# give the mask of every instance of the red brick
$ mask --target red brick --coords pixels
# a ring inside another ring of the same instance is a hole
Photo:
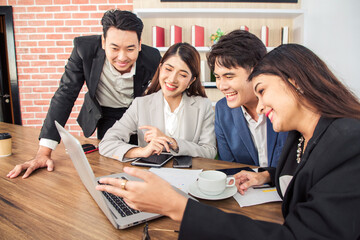
[[[42,46],[46,47],[51,46],[55,46],[55,42],[53,41],[39,41],[38,44],[38,46]]]
[[[29,49],[27,48],[23,48],[20,47],[16,48],[17,55],[18,54],[24,54],[29,53]]]
[[[29,35],[29,40],[44,40],[45,38],[45,34],[33,34]]]
[[[26,26],[28,26],[28,20],[16,20],[14,23],[14,27],[16,28]]]
[[[69,4],[72,2],[69,0],[53,0],[55,6],[56,5],[62,5]]]
[[[49,53],[64,53],[64,48],[60,48],[56,47],[58,48],[46,48],[48,54]]]
[[[21,115],[23,119],[35,118],[35,114],[33,113],[22,113]]]
[[[90,0],[90,4],[107,4],[108,3],[107,0]]]
[[[43,55],[39,55],[39,59],[42,60],[48,60],[55,59],[55,55],[50,54],[47,54]]]
[[[46,20],[46,25],[49,26],[64,26],[64,20],[48,20],[47,22]]]
[[[54,29],[56,30],[54,31],[63,33],[66,32],[72,32],[72,27],[59,27]]]
[[[65,67],[66,66],[62,67],[56,69],[57,73],[63,73],[65,71]]]
[[[72,46],[72,41],[56,41],[56,46]]]
[[[71,13],[55,13],[54,15],[54,19],[70,19],[72,18]]]
[[[23,84],[23,86],[40,86],[40,83],[42,82],[38,81],[24,81]]]
[[[101,19],[103,17],[104,13],[103,12],[99,12],[97,13],[92,13],[90,14],[90,18],[97,19]]]
[[[87,4],[90,2],[87,0],[72,0],[72,4]]]
[[[32,67],[47,66],[47,61],[32,61],[31,64]]]
[[[64,39],[69,39],[73,40],[74,38],[79,36],[79,34],[78,33],[74,34],[76,33],[72,34],[64,34]],[[70,53],[72,49],[71,47],[70,51]]]
[[[49,0],[35,0],[36,4],[35,2],[35,5],[49,5]]]
[[[44,94],[45,93],[41,94],[41,98],[44,99],[51,99],[53,97],[54,93],[48,93]],[[48,102],[49,104],[49,101]]]
[[[47,114],[46,112],[42,113],[35,113],[35,118],[45,119]],[[49,102],[48,103],[49,105]]]
[[[65,26],[81,26],[82,24],[81,20],[66,20],[65,22]]]
[[[48,74],[32,74],[31,77],[31,79],[38,80],[48,79],[48,77],[49,79]]]
[[[79,6],[75,6],[69,5],[71,6],[62,6],[62,11],[74,11],[72,12],[76,11],[79,11]]]
[[[28,25],[31,26],[45,26],[45,21],[28,21]]]
[[[76,27],[75,29],[74,27],[74,32],[82,33],[89,34],[90,32],[90,28],[88,27]]]
[[[15,33],[17,32],[16,30],[18,30],[19,33],[36,33],[36,28],[31,28],[23,27],[25,28],[21,28],[15,29]]]
[[[103,31],[102,27],[98,26],[100,27],[91,27],[91,32],[94,33],[102,34],[103,32]]]
[[[32,93],[30,94],[22,94],[24,100],[25,99],[29,99],[27,100],[32,99],[40,99],[40,94],[36,93],[37,94]]]
[[[97,7],[93,5],[87,5],[85,6],[80,6],[80,11],[96,11],[97,9]]]
[[[35,41],[24,41],[19,43],[19,47],[37,47],[37,42]]]
[[[32,88],[28,87],[23,87],[19,89],[19,93],[32,93]]]
[[[55,68],[44,67],[40,68],[40,73],[52,73],[56,71],[56,68]]]
[[[36,55],[21,55],[21,59],[24,60],[37,60],[38,58],[38,56]]]
[[[33,92],[41,92],[39,93],[49,92],[49,87],[35,87],[31,90],[33,90]]]
[[[89,17],[89,13],[72,13],[72,18],[75,19],[88,19]]]
[[[24,13],[28,12],[26,7],[24,6],[15,6],[14,4],[10,4],[10,3],[8,4],[0,4],[1,5],[12,5],[13,9],[13,13]]]
[[[112,4],[112,3],[116,4],[127,3],[127,0],[109,0],[109,3]]]
[[[33,106],[33,101],[31,100],[21,100],[21,105],[25,107],[26,106]]]
[[[25,123],[31,125],[35,124],[39,124],[40,125],[41,124],[42,126],[43,120],[39,120],[37,119],[35,120],[26,120],[27,123]]]
[[[19,85],[21,85],[23,82],[23,80],[29,80],[30,79],[30,75],[26,74],[18,74]]]
[[[37,14],[35,15],[36,19],[53,19],[53,14],[49,13],[44,13],[42,14]]]
[[[61,7],[59,6],[46,6],[45,9],[46,12],[54,13],[55,12],[60,12],[61,11]]]
[[[115,9],[115,5],[99,5],[98,7],[100,11],[104,11],[104,12],[111,9]]]
[[[39,27],[38,29],[37,27],[37,32],[40,33],[51,33],[55,32],[55,28],[53,27]]]
[[[20,13],[22,14],[14,14],[14,18],[17,19],[24,19],[22,20],[29,19],[35,19],[35,15],[34,14],[30,14],[26,13],[27,14]]]
[[[34,100],[34,104],[35,106],[38,105],[49,105],[49,101],[47,100]],[[42,97],[41,99],[43,99]]]
[[[15,41],[18,42],[22,40],[28,40],[28,35],[26,34],[16,34],[15,37]]]
[[[34,0],[17,0],[17,5],[34,5],[35,1],[34,3]]]
[[[30,51],[32,53],[46,53],[46,49],[44,48],[31,48]]]
[[[133,5],[117,5],[116,8],[123,10],[132,11],[133,9]]]
[[[20,67],[26,67],[30,66],[30,62],[28,61],[19,61],[18,59],[17,64],[18,69]]]
[[[48,39],[51,40],[49,39],[59,40],[63,39],[63,34],[47,34],[46,37],[46,39]]]
[[[45,8],[44,10],[44,7],[32,6],[31,7],[27,7],[26,10],[26,12],[32,13],[37,12],[44,12]]]
[[[63,74],[49,74],[49,79],[53,79],[60,80]],[[58,83],[55,84],[58,85]]]
[[[50,61],[48,62],[49,66],[64,66],[65,65],[65,61]]]
[[[48,80],[50,81],[41,81],[41,86],[58,86],[59,85],[58,81],[54,81]]]
[[[83,25],[92,25],[101,26],[101,21],[99,20],[84,20],[83,23]]]
[[[37,68],[22,68],[23,72],[26,73],[39,73],[39,69]]]

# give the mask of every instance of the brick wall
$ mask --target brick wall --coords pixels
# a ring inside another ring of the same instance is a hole
[[[22,121],[23,125],[32,127],[41,128],[49,106],[50,100],[57,88],[61,77],[64,71],[64,67],[69,57],[73,47],[73,38],[78,36],[85,35],[102,34],[102,28],[100,22],[101,18],[106,10],[116,8],[123,10],[133,10],[133,5],[132,0],[0,0],[0,5],[9,5],[13,7],[16,54]],[[82,131],[76,121],[79,112],[83,101],[83,97],[86,91],[86,87],[84,86],[79,97],[75,103],[74,107],[66,126],[74,134],[82,135]]]

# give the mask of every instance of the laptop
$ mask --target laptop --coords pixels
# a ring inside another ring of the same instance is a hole
[[[163,215],[138,211],[131,208],[119,197],[109,193],[97,191],[95,188],[98,184],[98,180],[103,177],[96,178],[81,146],[80,142],[66,130],[55,120],[55,124],[67,151],[80,177],[82,182],[99,207],[116,229],[124,229],[162,216]],[[105,177],[121,178],[133,181],[142,181],[142,180],[125,173],[112,174],[114,175],[102,176]],[[188,198],[187,194],[176,188],[173,188],[178,192]]]

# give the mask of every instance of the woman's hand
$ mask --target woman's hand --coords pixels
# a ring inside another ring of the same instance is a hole
[[[151,142],[152,139],[159,137],[167,137],[164,133],[157,128],[152,126],[146,125],[142,126],[140,126],[139,129],[143,129],[147,130],[144,135],[144,140],[147,142]]]
[[[248,188],[252,186],[258,185],[262,185],[266,183],[270,182],[270,175],[268,171],[261,172],[259,173],[248,171],[243,170],[238,173],[234,175],[236,181],[236,185],[237,187],[239,192],[243,195]]]
[[[187,203],[187,199],[175,191],[170,184],[156,175],[148,171],[135,168],[124,167],[124,172],[144,180],[143,182],[137,181],[127,181],[124,189],[120,186],[124,181],[123,179],[109,178],[101,178],[99,182],[107,185],[99,185],[95,188],[100,191],[105,191],[124,198],[125,202],[132,208],[142,211],[162,214],[168,216],[174,220],[178,221],[182,220],[185,209]]]

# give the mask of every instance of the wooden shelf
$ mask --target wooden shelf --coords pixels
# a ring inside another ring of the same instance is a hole
[[[300,16],[304,14],[304,11],[301,9],[255,9],[233,8],[148,8],[146,9],[134,9],[134,13],[138,15],[141,18],[181,18],[202,18],[206,17],[215,18],[280,18],[295,18]]]

